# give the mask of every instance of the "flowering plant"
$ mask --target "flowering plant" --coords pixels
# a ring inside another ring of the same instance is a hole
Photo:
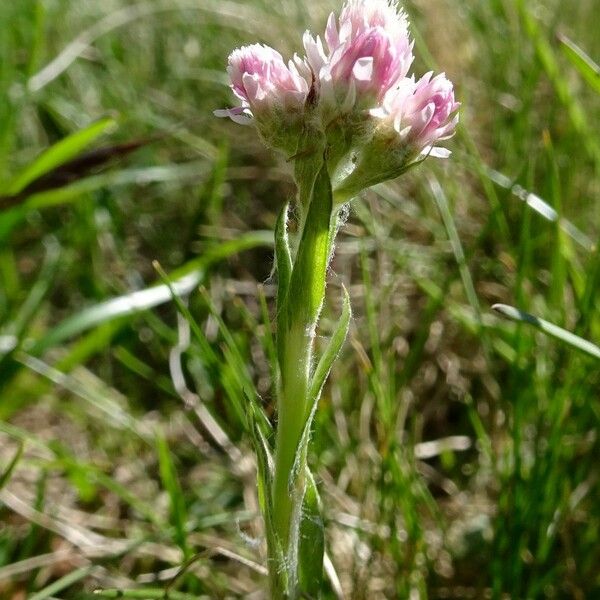
[[[265,522],[272,598],[318,597],[320,591],[324,550],[323,526],[317,489],[307,465],[307,450],[312,422],[323,385],[345,339],[351,317],[350,302],[345,291],[342,315],[323,355],[315,357],[314,339],[325,295],[326,273],[333,251],[341,206],[370,186],[397,177],[429,156],[446,157],[451,153],[435,144],[452,136],[459,118],[452,83],[443,75],[428,73],[419,79],[407,76],[414,59],[407,17],[394,0],[347,0],[338,18],[330,15],[323,39],[304,33],[305,56],[295,56],[287,64],[273,48],[257,44],[236,49],[229,57],[231,88],[241,103],[234,108],[215,112],[238,123],[254,125],[265,144],[284,153],[293,164],[297,195],[298,234],[292,245],[288,235],[288,204],[283,207],[275,232],[277,284],[277,426],[274,453],[265,419],[255,415],[250,426],[259,466],[259,496]]]

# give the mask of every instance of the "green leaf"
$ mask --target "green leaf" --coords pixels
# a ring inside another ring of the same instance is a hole
[[[302,506],[302,517],[300,525],[300,532],[298,562],[300,591],[308,598],[318,598],[321,586],[323,566],[324,543],[323,522],[321,515],[320,502],[315,482],[309,471],[305,468],[305,493]],[[290,473],[289,482],[290,489],[294,489],[302,467],[305,463],[311,428],[323,386],[334,362],[337,357],[346,338],[352,314],[349,295],[345,287],[342,313],[335,330],[315,370],[309,390],[308,404],[309,408],[302,434],[295,452],[293,468]]]
[[[17,194],[23,190],[31,183],[42,176],[77,156],[88,146],[100,136],[115,126],[116,122],[111,118],[106,118],[92,124],[87,127],[72,134],[61,140],[46,150],[17,176],[13,180],[9,185],[7,191],[9,195]]]
[[[275,556],[277,565],[284,565],[284,555],[274,530],[272,519],[273,510],[272,503],[272,494],[274,466],[271,447],[262,430],[261,422],[263,417],[262,411],[257,415],[257,409],[251,404],[250,409],[250,433],[257,460],[257,487],[259,504],[265,523],[265,528],[270,557]]]
[[[598,93],[600,93],[600,66],[593,61],[583,50],[567,37],[563,35],[559,35],[559,40],[561,44],[561,48],[566,56],[590,86]]]
[[[288,222],[289,204],[286,203],[281,212],[276,223],[275,234],[275,254],[278,284],[277,300],[278,304],[277,308],[278,312],[285,301],[289,286],[292,269],[292,261],[289,243],[288,230],[287,232]]]
[[[320,597],[323,577],[323,562],[325,546],[324,529],[324,523],[322,515],[320,499],[315,481],[311,473],[306,468],[306,486],[300,530],[299,555],[299,588],[303,598],[316,599]]]
[[[257,456],[259,474],[264,486],[264,493],[269,492],[262,500],[261,507],[265,513],[270,511],[268,510],[271,504],[271,497],[270,492],[273,476],[273,464],[272,451],[270,445],[263,432],[261,424],[262,416],[258,417],[255,413],[256,408],[251,406],[250,432]]]
[[[46,249],[46,254],[39,277],[29,292],[27,297],[22,303],[15,315],[11,317],[8,327],[2,332],[11,335],[15,340],[14,348],[16,347],[24,334],[29,327],[38,311],[46,295],[53,284],[55,279],[55,275],[59,264],[60,255],[60,247],[57,241],[53,238],[49,238],[45,243]],[[2,349],[2,345],[0,342],[0,364],[4,355],[9,353],[4,353]]]
[[[331,339],[317,365],[311,381],[306,402],[305,423],[294,456],[294,461],[289,480],[290,489],[294,488],[296,479],[299,474],[310,436],[310,430],[324,383],[347,335],[351,317],[350,298],[344,287],[344,302],[340,319]],[[327,224],[328,229],[325,244],[321,235],[315,241],[315,253],[319,260],[317,264],[318,268],[312,271],[320,271],[319,280],[312,282],[314,286],[313,296],[314,321],[308,321],[307,325],[316,323],[325,292],[325,279],[332,237],[331,218],[327,217]],[[302,287],[296,289],[293,279],[290,289],[290,303],[288,308],[295,319],[296,313],[290,311],[306,310],[307,298],[302,293]],[[330,203],[325,202],[321,203],[331,212],[331,186],[325,165],[316,180]],[[324,209],[314,199],[321,198],[317,184],[315,184],[315,194],[310,206],[316,205],[315,212],[320,216],[314,220],[320,228],[325,226],[326,221],[320,213]],[[304,253],[301,251],[294,269],[295,270]],[[317,306],[317,293],[321,295]],[[310,227],[307,219],[306,228]],[[311,316],[305,313],[304,318]],[[304,248],[304,240],[300,247]]]
[[[23,454],[24,446],[24,442],[21,442],[14,455],[7,467],[0,475],[0,490],[7,484],[11,477]]]
[[[94,568],[93,566],[86,566],[75,570],[60,578],[38,592],[29,596],[29,600],[44,600],[65,589],[84,578],[87,577]]]
[[[190,557],[185,528],[187,519],[185,499],[177,476],[177,472],[173,462],[170,450],[167,442],[163,435],[157,435],[157,449],[159,464],[159,470],[162,483],[169,496],[170,504],[171,522],[175,530],[175,541],[182,550],[186,560]]]
[[[594,358],[600,360],[600,347],[572,333],[549,322],[510,306],[502,304],[496,304],[492,308],[503,316],[515,321],[525,323],[533,326],[547,335],[565,343],[570,346]]]
[[[191,184],[202,180],[210,170],[207,161],[199,160],[180,164],[173,164],[162,166],[149,166],[108,171],[77,180],[66,186],[32,193],[27,199],[23,206],[27,209],[42,209],[77,202],[84,195],[106,188],[117,188],[163,183]]]
[[[260,425],[262,432],[269,435],[273,430],[270,423],[260,405],[260,397],[254,385],[252,377],[248,370],[247,363],[243,356],[232,332],[226,324],[205,289],[201,289],[203,296],[212,316],[214,317],[225,342],[223,349],[223,353],[225,360],[231,371],[232,376],[241,390],[249,408],[244,409],[246,418],[242,421],[247,431],[250,427],[248,422],[250,410],[256,422]]]
[[[472,309],[481,330],[482,341],[487,345],[487,339],[484,337],[481,310],[474,283],[467,262],[465,254],[451,210],[445,193],[438,181],[432,174],[429,178],[430,189],[436,203],[449,239],[450,244],[458,266],[466,297]]]
[[[506,175],[484,164],[481,167],[482,177],[486,178],[502,188],[509,191],[514,196],[524,203],[531,209],[547,221],[558,224],[562,231],[566,233],[570,238],[587,251],[593,252],[595,248],[594,242],[584,233],[571,222],[558,213],[551,205],[538,195],[529,191],[520,185],[516,183]]]
[[[204,161],[194,161],[181,165],[156,166],[109,171],[81,179],[65,186],[43,191],[32,192],[22,203],[0,212],[0,243],[26,218],[29,211],[78,202],[82,196],[104,188],[117,188],[125,186],[155,183],[174,182],[180,185],[201,180],[206,174],[208,164]]]
[[[31,350],[32,354],[39,354],[49,348],[59,344],[89,329],[121,317],[130,316],[165,303],[171,300],[171,292],[165,284],[153,287],[123,295],[90,307],[66,319],[35,343]],[[173,283],[176,295],[186,295],[196,288],[204,277],[204,269],[198,269],[197,271],[182,277]]]
[[[318,401],[321,395],[322,389],[334,362],[339,354],[347,335],[352,314],[349,294],[343,285],[344,295],[342,309],[342,313],[334,332],[325,350],[318,363],[312,378],[309,394],[309,402],[310,410],[307,416],[310,422],[314,415]]]

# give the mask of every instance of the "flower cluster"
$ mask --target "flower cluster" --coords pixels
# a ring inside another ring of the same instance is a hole
[[[305,55],[286,64],[280,54],[271,48],[257,44],[235,50],[229,58],[230,85],[242,104],[234,109],[216,112],[220,116],[229,116],[237,122],[254,122],[264,140],[270,145],[292,155],[304,149],[298,146],[301,133],[307,125],[320,131],[330,150],[332,178],[339,199],[344,200],[371,185],[397,176],[425,155],[445,157],[450,153],[434,144],[453,135],[458,119],[457,108],[452,84],[443,74],[433,77],[430,72],[418,80],[407,75],[414,59],[407,17],[394,0],[347,0],[338,18],[330,14],[323,40],[307,31],[304,36]]]

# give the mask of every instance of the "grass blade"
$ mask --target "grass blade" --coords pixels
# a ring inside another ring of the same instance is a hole
[[[11,477],[23,454],[24,446],[24,442],[21,442],[18,448],[6,469],[0,475],[0,490],[7,484]]]
[[[557,223],[564,232],[580,246],[590,252],[594,252],[595,246],[593,241],[570,221],[561,216],[557,211],[538,195],[527,190],[519,184],[515,184],[513,180],[504,174],[489,167],[484,164],[484,173],[487,178],[502,188],[511,192],[511,194],[523,202],[535,212],[546,220],[553,223]]]
[[[593,61],[583,50],[567,37],[563,35],[559,35],[558,37],[561,44],[561,48],[566,56],[586,81],[596,92],[600,93],[600,66]]]
[[[596,138],[589,126],[589,120],[578,99],[571,89],[557,60],[554,49],[547,38],[539,23],[535,17],[529,3],[524,0],[513,0],[513,4],[518,12],[524,30],[534,46],[538,60],[552,84],[559,100],[563,105],[574,129],[580,136],[582,146],[594,161],[598,161],[600,156],[600,147]]]
[[[290,486],[300,471],[303,460],[306,455],[312,425],[317,408],[322,388],[334,362],[337,357],[346,338],[351,317],[351,308],[349,295],[344,286],[345,295],[342,314],[331,339],[315,370],[309,391],[306,421],[295,453],[295,457],[290,479]]]
[[[163,435],[158,435],[157,440],[157,451],[158,455],[160,476],[164,487],[168,494],[170,499],[170,504],[171,522],[175,530],[175,541],[184,553],[185,560],[190,559],[190,554],[186,534],[186,524],[187,520],[186,505],[181,486],[177,477],[177,471],[173,462],[170,449],[166,440]]]
[[[153,287],[123,295],[90,307],[71,317],[62,322],[36,343],[30,351],[34,354],[38,354],[87,330],[121,317],[130,316],[155,307],[171,300],[171,293],[167,286],[163,285]],[[177,295],[185,295],[194,290],[204,277],[204,269],[199,269],[195,272],[187,275],[174,282],[173,286]]]
[[[154,183],[176,182],[181,185],[203,179],[207,169],[205,161],[192,161],[181,165],[154,166],[115,170],[93,175],[80,179],[61,187],[44,190],[32,191],[20,204],[11,206],[7,198],[19,198],[20,194],[9,196],[0,197],[0,242],[6,238],[14,228],[24,221],[28,213],[32,210],[78,202],[83,195],[106,188],[113,188]]]
[[[522,311],[514,307],[502,304],[496,304],[492,308],[501,315],[512,320],[534,326],[545,334],[558,340],[594,358],[600,360],[600,347],[572,333],[549,322]]]
[[[30,596],[29,595],[29,600],[45,600],[49,598],[54,594],[61,591],[86,577],[94,568],[93,566],[87,566],[75,570],[60,578],[38,592]]]
[[[30,183],[77,156],[88,146],[100,136],[116,125],[115,119],[106,118],[91,124],[91,125],[68,136],[46,150],[17,176],[9,185],[7,191],[9,195],[17,194],[27,187]]]
[[[36,342],[29,350],[33,355],[39,355],[49,348],[59,344],[87,330],[116,319],[137,314],[168,302],[172,299],[172,292],[168,285],[163,284],[126,294],[88,308],[65,320]],[[236,240],[222,244],[213,252],[208,253],[196,261],[192,261],[172,275],[172,291],[178,296],[183,296],[192,292],[201,282],[209,265],[238,252],[260,246],[273,244],[271,238],[260,231],[242,236]]]
[[[451,245],[454,256],[458,266],[466,297],[471,307],[477,324],[479,334],[487,357],[489,354],[490,344],[486,333],[483,324],[481,309],[475,286],[453,216],[450,209],[446,195],[441,186],[435,177],[431,176],[429,182],[431,191],[439,211]]]

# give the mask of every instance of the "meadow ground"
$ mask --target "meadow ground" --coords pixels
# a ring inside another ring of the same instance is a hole
[[[294,192],[286,164],[262,147],[253,131],[213,117],[212,110],[232,105],[224,67],[230,49],[258,39],[292,54],[306,26],[319,31],[336,2],[197,0],[25,0],[0,4],[0,598],[85,598],[92,590],[143,588],[142,598],[163,598],[167,585],[173,598],[260,598],[266,583],[251,447],[245,434],[244,390],[255,385],[269,415],[272,411],[269,314],[272,309],[272,231],[282,200]],[[327,550],[333,566],[324,598],[370,598],[600,598],[600,439],[600,367],[597,359],[526,324],[507,321],[490,309],[496,303],[513,305],[592,341],[600,342],[600,134],[599,76],[564,44],[565,36],[599,62],[598,0],[413,0],[405,2],[418,48],[417,71],[444,70],[455,83],[462,106],[460,131],[450,143],[454,156],[446,162],[430,160],[398,181],[374,188],[353,203],[330,271],[323,339],[338,312],[341,283],[350,288],[354,311],[350,335],[324,392],[316,422],[310,459],[326,508]],[[152,262],[157,260],[183,295],[193,320],[179,315]],[[57,171],[55,166],[98,148],[111,148]]]

